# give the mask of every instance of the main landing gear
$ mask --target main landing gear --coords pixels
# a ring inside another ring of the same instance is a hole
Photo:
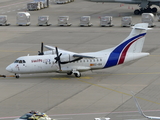
[[[151,8],[149,7],[145,9],[140,8],[142,9],[136,9],[134,12],[135,15],[139,15],[143,13],[156,13],[157,12],[157,8],[155,7]]]
[[[81,77],[81,73],[79,71],[75,70],[72,71],[66,74],[68,75],[72,75],[72,72],[75,76],[76,77],[78,78]]]

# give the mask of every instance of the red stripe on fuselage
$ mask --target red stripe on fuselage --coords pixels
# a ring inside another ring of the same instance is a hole
[[[121,56],[120,54],[120,60],[119,58],[118,64],[122,64],[124,62],[127,52],[129,48],[134,42],[143,37],[145,36],[142,36],[138,38],[128,44],[122,52]]]

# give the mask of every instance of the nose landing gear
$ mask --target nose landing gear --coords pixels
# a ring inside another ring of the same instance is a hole
[[[15,73],[15,78],[17,78],[17,80],[20,76],[20,75]]]

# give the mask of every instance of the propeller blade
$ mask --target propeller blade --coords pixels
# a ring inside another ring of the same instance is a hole
[[[43,48],[43,41],[41,44],[41,51],[38,51],[39,54],[37,55],[44,55]]]
[[[60,55],[61,57],[62,53],[59,54],[57,46],[56,48],[55,46],[56,52],[57,57],[55,58],[56,62],[55,63],[59,62],[58,63],[59,69],[61,72],[61,64]]]
[[[55,48],[57,57],[58,57],[58,50],[57,45]]]
[[[43,53],[43,41],[41,44],[41,53]]]

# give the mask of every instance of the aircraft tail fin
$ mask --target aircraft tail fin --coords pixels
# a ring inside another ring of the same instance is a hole
[[[149,55],[149,53],[142,53],[142,50],[145,38],[146,33],[149,28],[148,27],[148,23],[139,23],[132,27],[133,28],[131,32],[128,37],[121,42],[121,43],[116,46],[109,49],[103,50],[99,52],[110,53],[107,61],[105,66],[103,67],[105,68],[110,67],[121,64],[125,62],[131,61],[132,60],[139,59],[141,58]]]
[[[139,23],[132,27],[133,28],[131,32],[127,38],[123,40],[120,44],[115,47],[114,50],[116,52],[120,52],[124,51],[125,52],[136,53],[140,53],[142,50],[145,38],[146,33],[149,28],[148,27],[148,23]]]

